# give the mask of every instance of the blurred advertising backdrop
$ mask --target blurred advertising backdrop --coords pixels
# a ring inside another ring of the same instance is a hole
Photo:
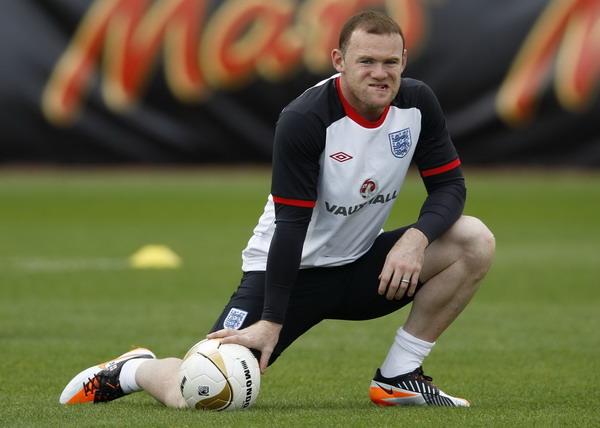
[[[452,135],[464,164],[489,165],[493,164],[600,167],[600,0],[0,0],[0,163],[96,164],[123,163],[150,164],[269,163],[274,126],[281,108],[307,88],[333,73],[329,52],[336,46],[339,29],[348,17],[365,7],[384,10],[402,25],[410,58],[405,76],[421,79],[432,87],[440,99]]]

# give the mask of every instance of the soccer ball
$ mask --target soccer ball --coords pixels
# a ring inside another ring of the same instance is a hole
[[[179,373],[180,387],[184,399],[189,407],[198,409],[219,411],[245,409],[251,406],[257,398],[260,387],[260,370],[258,362],[250,350],[243,346],[235,344],[221,344],[218,340],[206,339],[193,346],[184,357]]]

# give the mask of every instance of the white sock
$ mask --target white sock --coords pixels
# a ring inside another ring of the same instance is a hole
[[[413,371],[421,365],[424,359],[429,353],[435,344],[435,342],[427,342],[417,338],[406,332],[401,326],[397,331],[394,341],[386,358],[380,369],[383,376],[389,378],[408,373]]]
[[[134,358],[124,363],[119,377],[119,381],[122,389],[125,394],[129,394],[133,392],[138,392],[143,389],[136,383],[135,376],[137,371],[141,364],[142,364],[150,359],[146,358]]]

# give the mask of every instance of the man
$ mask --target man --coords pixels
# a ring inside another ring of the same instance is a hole
[[[238,343],[253,349],[258,354],[262,373],[297,337],[324,319],[363,320],[383,316],[413,302],[407,321],[398,331],[389,353],[370,385],[371,400],[380,405],[420,405],[469,406],[469,401],[442,393],[423,372],[422,363],[440,335],[469,303],[491,263],[495,247],[493,235],[478,219],[462,216],[466,192],[458,156],[449,136],[442,111],[432,91],[420,81],[400,78],[407,61],[403,35],[397,24],[379,11],[365,11],[351,18],[341,30],[339,48],[332,51],[332,62],[338,74],[307,90],[283,110],[278,121],[274,144],[272,191],[263,214],[243,254],[243,281],[207,337],[221,339],[221,343]],[[178,385],[179,358],[157,359],[151,351],[140,347],[102,365],[84,370],[67,385],[60,399],[62,403],[108,401],[142,389],[169,407],[185,407]],[[428,193],[416,223],[384,233],[381,229],[399,193],[412,158],[419,170]]]

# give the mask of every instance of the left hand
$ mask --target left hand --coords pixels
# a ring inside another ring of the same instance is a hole
[[[415,292],[424,260],[424,253],[428,244],[428,240],[423,233],[416,229],[410,227],[396,243],[389,252],[387,256],[381,273],[379,277],[380,282],[378,289],[379,295],[385,295],[388,300],[397,299],[401,299],[404,295],[413,296]]]

